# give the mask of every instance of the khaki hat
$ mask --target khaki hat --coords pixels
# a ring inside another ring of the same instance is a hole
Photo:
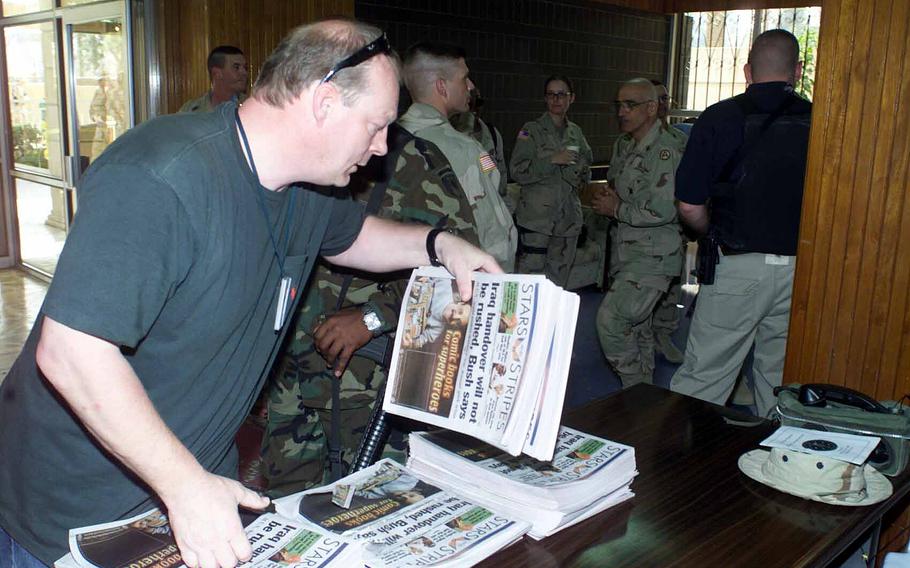
[[[870,465],[861,466],[826,457],[776,448],[770,450],[754,450],[742,455],[738,462],[740,470],[751,478],[778,490],[803,498],[835,505],[858,506],[874,504],[889,497],[893,490],[890,481]]]

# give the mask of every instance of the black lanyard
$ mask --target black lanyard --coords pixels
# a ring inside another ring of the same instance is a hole
[[[283,256],[279,253],[278,246],[269,219],[265,201],[261,193],[261,187],[256,189],[256,193],[260,207],[264,217],[275,256],[281,272],[281,276],[285,277],[284,262],[287,255],[287,251],[290,241],[290,232],[291,220],[294,209],[296,193],[292,188],[288,188],[291,193],[287,216],[285,223],[285,252]],[[248,160],[257,184],[261,186],[259,181],[258,172],[256,167],[245,131],[239,116],[239,109],[235,109],[235,119]]]

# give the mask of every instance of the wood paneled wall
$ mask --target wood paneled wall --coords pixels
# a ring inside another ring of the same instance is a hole
[[[910,201],[910,171],[910,72],[910,0],[828,0],[823,4],[819,56],[809,156],[785,380],[825,382],[849,386],[880,398],[899,398],[910,390]]]
[[[210,88],[205,59],[211,49],[220,44],[235,45],[245,52],[250,68],[250,82],[254,81],[263,62],[284,36],[295,27],[324,17],[338,15],[354,17],[354,0],[156,0],[158,58],[161,70],[159,107],[162,113],[174,112],[187,100],[198,96]]]
[[[825,0],[822,6],[820,42],[805,194],[784,382],[820,382],[845,385],[881,399],[900,399],[910,388],[910,142],[910,0]],[[910,515],[906,509],[885,520],[886,529],[881,537],[882,552],[901,548],[906,541]]]

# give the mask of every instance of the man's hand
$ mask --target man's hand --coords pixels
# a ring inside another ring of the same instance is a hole
[[[577,161],[578,153],[565,148],[553,154],[550,159],[551,163],[558,165],[568,165],[573,164]]]
[[[202,471],[199,475],[183,483],[172,492],[162,492],[161,496],[167,508],[168,518],[184,563],[190,568],[232,568],[241,562],[249,560],[252,554],[252,548],[243,530],[237,510],[238,506],[260,511],[268,506],[270,500],[246,488],[239,482]]]
[[[442,232],[437,235],[435,243],[437,255],[444,266],[455,278],[462,301],[469,302],[472,297],[472,289],[471,272],[476,270],[496,274],[504,272],[493,257],[462,239],[450,233]]]
[[[321,354],[330,368],[334,368],[335,377],[341,377],[355,351],[368,343],[372,337],[371,333],[363,322],[363,311],[358,308],[348,308],[327,317],[314,328],[313,335],[317,351]]]
[[[615,190],[611,187],[604,187],[592,197],[592,207],[597,213],[611,218],[615,218],[616,210],[619,204],[620,200]]]

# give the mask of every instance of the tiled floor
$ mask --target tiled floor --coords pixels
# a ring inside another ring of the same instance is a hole
[[[26,339],[44,299],[48,284],[17,269],[0,269],[0,382],[2,382],[13,363]]]
[[[65,241],[66,231],[61,228],[64,222],[63,203],[60,189],[18,178],[14,178],[17,203],[20,251],[24,263],[49,274],[53,273],[56,267],[57,261]],[[56,199],[57,209],[53,206]]]

